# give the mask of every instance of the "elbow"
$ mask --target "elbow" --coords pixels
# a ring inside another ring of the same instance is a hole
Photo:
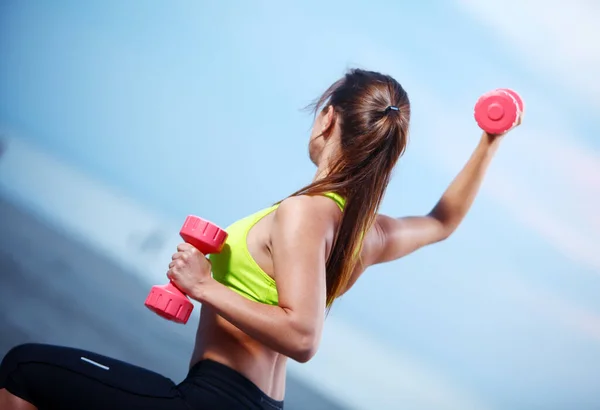
[[[301,363],[305,363],[309,361],[316,355],[320,342],[322,325],[322,321],[316,319],[310,315],[295,315],[291,314],[289,317],[290,320],[288,330],[286,333],[288,335],[287,342],[287,352],[281,352],[295,361]]]
[[[448,226],[442,226],[441,230],[439,234],[438,241],[439,242],[443,241],[449,238],[455,231],[457,227],[458,226],[452,225]]]
[[[312,359],[316,354],[318,350],[319,345],[319,341],[316,336],[308,335],[304,335],[297,339],[295,343],[291,353],[289,357],[297,362],[302,363],[306,363]]]
[[[447,218],[443,218],[439,215],[432,211],[428,216],[434,219],[436,223],[437,227],[435,237],[432,242],[440,242],[445,240],[449,238],[456,230],[461,221],[451,220]]]
[[[319,344],[315,342],[305,342],[299,343],[294,348],[290,358],[300,363],[306,363],[312,359],[317,353],[318,347],[319,349]]]

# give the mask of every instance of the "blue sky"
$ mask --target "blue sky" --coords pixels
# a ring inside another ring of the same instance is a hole
[[[3,2],[0,6],[0,122],[26,139],[168,219],[181,220],[189,213],[200,214],[224,226],[291,193],[308,182],[314,171],[305,153],[311,117],[300,110],[351,66],[392,73],[407,89],[413,105],[410,145],[388,190],[382,211],[396,216],[427,213],[470,154],[480,136],[471,112],[478,95],[497,87],[512,87],[523,95],[528,109],[523,126],[506,137],[474,208],[456,234],[447,241],[368,272],[334,310],[332,330],[326,333],[322,353],[306,367],[291,366],[333,395],[350,397],[359,402],[379,393],[383,404],[397,401],[423,409],[433,395],[444,398],[438,408],[521,409],[599,405],[596,389],[600,374],[600,162],[600,81],[600,50],[596,43],[598,10],[582,0],[552,6],[540,1],[478,2],[474,0],[403,2],[376,0],[370,3],[350,1],[230,2],[84,2]],[[365,373],[379,370],[392,382],[370,383]],[[350,359],[340,353],[356,355],[358,372],[345,370]],[[362,335],[345,342],[343,334]]]

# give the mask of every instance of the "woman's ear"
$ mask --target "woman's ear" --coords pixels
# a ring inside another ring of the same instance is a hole
[[[324,139],[328,139],[332,133],[334,129],[336,120],[336,115],[335,110],[332,105],[328,105],[327,107],[323,109],[321,124],[320,123],[321,128],[320,133],[324,138]]]

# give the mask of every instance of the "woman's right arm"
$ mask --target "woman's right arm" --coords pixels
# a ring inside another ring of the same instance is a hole
[[[272,349],[300,362],[305,362],[314,356],[320,341],[326,307],[326,278],[325,271],[328,249],[333,238],[339,213],[338,206],[326,197],[316,197],[301,196],[285,199],[275,212],[271,236],[272,255],[279,300],[278,306],[274,306],[258,303],[245,298],[228,288],[212,279],[191,297],[202,303],[212,307],[218,314],[247,334]]]

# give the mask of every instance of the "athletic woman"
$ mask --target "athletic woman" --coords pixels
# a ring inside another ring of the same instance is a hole
[[[189,244],[181,243],[172,258],[167,275],[185,293],[203,305],[188,377],[179,384],[153,372],[90,352],[50,345],[28,344],[17,346],[6,355],[0,368],[0,410],[35,409],[125,409],[130,410],[283,409],[287,358],[303,363],[309,361],[317,351],[327,311],[338,297],[348,291],[369,266],[398,259],[422,247],[448,238],[463,219],[471,206],[490,162],[502,138],[484,133],[469,161],[432,210],[424,216],[396,218],[379,214],[378,209],[394,167],[407,146],[410,112],[408,95],[399,83],[389,76],[362,70],[351,70],[327,90],[315,104],[315,119],[309,143],[310,158],[318,168],[313,182],[279,203],[236,222],[227,229],[229,236],[224,251],[208,259]]]

